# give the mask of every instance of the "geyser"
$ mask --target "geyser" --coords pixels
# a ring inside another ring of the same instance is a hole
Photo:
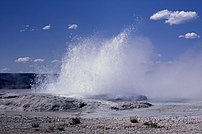
[[[107,94],[118,96],[126,96],[142,94],[151,97],[161,97],[182,98],[199,97],[201,94],[202,82],[201,84],[202,76],[202,63],[201,65],[202,58],[201,54],[193,56],[191,53],[183,55],[179,58],[170,63],[163,61],[159,64],[155,64],[156,55],[150,42],[147,38],[132,36],[131,31],[127,29],[111,39],[100,39],[96,37],[91,37],[83,39],[75,43],[70,44],[62,62],[61,70],[57,79],[53,81],[48,80],[40,86],[45,92],[70,96],[85,96]]]
[[[139,38],[131,38],[130,34],[130,30],[125,30],[117,36],[110,39],[102,40],[95,37],[87,38],[75,44],[68,48],[68,51],[64,58],[63,58],[61,70],[59,77],[56,82],[49,82],[45,87],[47,92],[73,96],[76,95],[82,96],[91,95],[105,94],[120,95],[127,95],[136,94],[140,92],[141,87],[141,83],[144,79],[144,74],[150,69],[145,64],[149,59],[152,52],[151,46],[149,41],[145,39]]]

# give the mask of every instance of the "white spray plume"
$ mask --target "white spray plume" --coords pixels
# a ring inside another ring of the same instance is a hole
[[[154,58],[157,54],[153,52],[153,46],[147,38],[131,36],[130,30],[126,29],[117,36],[110,39],[101,39],[94,37],[87,38],[75,43],[69,47],[67,52],[63,59],[60,73],[58,79],[47,84],[43,85],[44,91],[55,94],[60,94],[70,96],[84,96],[104,94],[121,95],[133,95],[141,94],[150,97],[163,97],[182,98],[199,97],[202,93],[202,82],[201,84],[202,76],[202,56],[201,54],[194,56],[191,54],[185,54],[176,60],[169,64],[164,62],[157,64],[153,61]]]

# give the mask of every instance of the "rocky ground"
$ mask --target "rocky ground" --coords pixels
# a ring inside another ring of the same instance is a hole
[[[137,100],[137,98],[131,100],[118,98],[111,100],[101,100],[93,98],[89,99],[80,99],[63,97],[44,94],[37,94],[25,92],[17,92],[11,90],[7,91],[0,91],[0,134],[15,134],[20,133],[24,134],[33,133],[80,133],[87,133],[85,134],[94,133],[140,133],[181,133],[202,133],[202,107],[201,103],[191,103],[187,104],[183,103],[161,104],[153,103],[154,106],[147,102],[145,97],[138,97],[145,99]]]
[[[155,117],[149,118],[128,117],[120,118],[118,117],[114,118],[81,118],[77,117],[65,118],[45,116],[31,116],[19,114],[15,115],[5,114],[5,113],[0,115],[0,134],[14,134],[21,133],[19,134],[38,133],[80,133],[84,133],[88,134],[93,133],[112,133],[116,134],[120,133],[138,133],[142,134],[147,133],[149,134],[154,133],[160,133],[158,134],[167,133],[184,133],[188,134],[193,133],[202,133],[202,117],[168,117],[164,118],[160,117],[156,118]]]

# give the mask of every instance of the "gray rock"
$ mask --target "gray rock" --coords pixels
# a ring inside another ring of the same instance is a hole
[[[111,106],[112,111],[113,110],[127,110],[137,108],[147,108],[152,106],[153,105],[147,102],[141,102],[135,101],[137,102],[122,102],[115,104],[117,105]]]
[[[104,94],[100,95],[96,95],[88,97],[88,98],[93,99],[104,100],[116,102],[121,101],[145,101],[149,99],[145,96],[143,95],[125,95],[127,96],[119,95],[113,95],[107,94]]]
[[[86,103],[81,101],[81,100],[71,98],[56,96],[49,95],[33,94],[28,94],[16,95],[10,94],[6,94],[2,96],[1,97],[0,105],[8,106],[7,107],[7,109],[16,109],[24,111],[65,111],[74,110],[78,110],[86,105]]]

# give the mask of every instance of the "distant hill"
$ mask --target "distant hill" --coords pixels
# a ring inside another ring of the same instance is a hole
[[[32,73],[0,73],[0,89],[31,89],[31,86],[34,82],[37,75],[38,74]]]

